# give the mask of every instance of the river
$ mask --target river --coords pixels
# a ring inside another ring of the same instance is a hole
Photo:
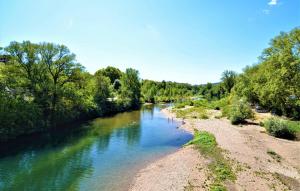
[[[141,110],[122,113],[116,115],[112,117],[100,118],[95,119],[70,130],[59,133],[33,137],[30,140],[24,141],[16,146],[3,151],[0,156],[0,190],[6,191],[21,190],[32,191],[55,190],[87,190],[91,191],[96,190],[127,190],[137,171],[150,162],[176,150],[193,137],[192,135],[178,128],[178,123],[165,117],[161,112],[162,106],[156,105],[154,106],[144,106]]]

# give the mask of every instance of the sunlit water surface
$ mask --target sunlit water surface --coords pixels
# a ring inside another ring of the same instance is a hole
[[[126,190],[129,186],[138,170],[150,162],[169,153],[173,152],[191,139],[191,135],[177,128],[178,124],[174,121],[165,117],[160,111],[162,106],[145,106],[141,110],[123,113],[107,118],[98,118],[80,127],[66,133],[58,133],[34,137],[30,140],[24,141],[14,148],[9,148],[15,152],[2,151],[0,161],[0,190],[38,190],[36,191],[48,190]]]

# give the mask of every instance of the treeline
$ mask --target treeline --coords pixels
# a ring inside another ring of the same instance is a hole
[[[110,67],[99,70],[93,75],[87,72],[82,65],[77,62],[75,56],[66,46],[49,43],[41,43],[37,44],[26,41],[21,43],[12,42],[0,52],[0,139],[2,140],[24,134],[41,131],[79,120],[106,115],[139,107],[141,101],[154,103],[193,100],[206,100],[211,101],[220,100],[221,105],[215,108],[230,106],[225,111],[235,124],[241,122],[251,115],[248,103],[279,115],[283,115],[295,119],[300,119],[300,29],[297,28],[288,33],[283,33],[271,40],[269,47],[264,50],[256,65],[246,67],[243,73],[239,74],[232,71],[225,71],[222,75],[220,83],[201,85],[192,85],[185,83],[168,82],[164,81],[160,82],[139,79],[138,71],[130,68],[123,72],[116,68]]]
[[[149,80],[143,80],[142,85],[141,92],[143,101],[151,103],[166,102],[179,102],[184,101],[190,99],[205,99],[211,101],[218,100],[227,96],[231,91],[234,85],[237,74],[232,71],[225,71],[222,75],[222,82],[216,83],[208,83],[204,85],[193,85],[186,83],[169,82],[164,81],[160,82]]]
[[[194,105],[207,108],[222,109],[223,116],[228,117],[233,124],[243,123],[245,120],[253,117],[252,109],[263,112],[270,112],[276,115],[285,117],[296,120],[300,120],[300,29],[296,28],[287,33],[282,32],[270,41],[269,47],[264,50],[259,58],[259,62],[252,66],[247,66],[241,74],[237,74],[236,72],[227,70],[222,73],[221,82],[214,84],[209,83],[205,85],[199,86],[197,94],[204,99],[197,101],[193,101],[189,100],[183,103],[176,104],[177,109],[188,105]]]
[[[180,83],[172,82],[168,81],[168,82],[164,81],[160,82],[149,80],[143,80],[142,82],[142,86],[141,91],[143,100],[146,102],[152,103],[163,102],[172,102],[187,98],[197,94],[199,90],[199,86],[195,85],[194,86],[186,83]]]
[[[300,119],[300,28],[296,28],[287,33],[282,32],[282,33],[271,40],[269,47],[265,49],[259,59],[259,63],[255,65],[246,67],[243,73],[238,76],[234,89],[234,94],[240,97],[244,97],[249,102],[254,105],[258,105],[264,109],[268,110],[278,115],[284,115],[291,118]]]
[[[252,117],[251,111],[251,107],[261,111],[269,111],[274,114],[298,120],[300,119],[300,28],[296,28],[287,33],[283,32],[271,40],[268,48],[264,49],[259,59],[258,63],[252,66],[247,66],[241,74],[238,74],[233,71],[224,71],[221,78],[221,82],[213,85],[209,84],[209,83],[201,88],[199,94],[204,96],[208,101],[221,99],[221,102],[214,102],[221,105],[216,107],[218,108],[223,107],[225,115],[229,117],[233,123],[238,123],[242,122],[247,118]]]
[[[140,104],[140,90],[141,86],[138,71],[130,68],[123,72],[118,69],[113,67],[109,67],[99,70],[93,75],[85,71],[84,67],[76,61],[75,55],[66,46],[49,43],[41,43],[37,44],[25,41],[21,43],[17,42],[12,42],[1,51],[0,62],[0,140],[4,140],[25,134],[42,131],[68,123],[89,118],[110,114],[131,109],[138,108]]]

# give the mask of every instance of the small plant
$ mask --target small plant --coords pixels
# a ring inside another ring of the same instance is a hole
[[[205,113],[200,113],[199,118],[202,119],[208,119],[209,118],[207,114]]]
[[[248,103],[243,100],[237,100],[231,105],[228,112],[228,116],[232,124],[239,124],[244,123],[246,119],[250,119],[254,116],[252,111]]]
[[[185,107],[186,105],[187,104],[183,102],[181,103],[176,103],[174,107],[177,109],[180,109]]]
[[[195,145],[198,150],[204,155],[209,158],[212,159],[208,167],[212,175],[211,176],[213,179],[212,183],[210,186],[210,190],[215,191],[225,191],[226,189],[224,185],[224,182],[229,181],[233,181],[237,178],[233,171],[229,161],[223,156],[221,148],[218,147],[216,140],[213,134],[210,133],[205,131],[199,131],[195,130],[194,139],[187,143],[186,145],[190,145],[191,144]]]
[[[292,140],[296,138],[296,133],[293,126],[287,121],[280,119],[275,118],[271,118],[264,122],[264,126],[269,134],[276,137],[281,138],[289,139]]]
[[[227,189],[222,185],[215,184],[210,186],[210,191],[227,191]]]
[[[281,156],[274,151],[270,150],[268,150],[267,153],[269,155],[275,160],[278,162],[281,162]]]

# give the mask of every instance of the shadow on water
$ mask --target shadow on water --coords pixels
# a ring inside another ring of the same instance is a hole
[[[14,145],[1,150],[0,167],[0,190],[85,190],[91,188],[90,182],[93,181],[100,185],[96,189],[106,190],[108,186],[106,180],[113,179],[119,172],[119,168],[126,169],[126,165],[140,161],[142,157],[152,152],[160,152],[159,147],[166,148],[178,146],[192,137],[177,132],[175,127],[168,126],[167,120],[154,113],[161,108],[151,106],[147,106],[137,111],[125,112],[112,117],[98,118],[87,123],[79,125],[78,127],[57,132],[33,136],[27,139],[14,143]],[[156,129],[161,127],[161,133]]]
[[[28,151],[35,150],[35,151],[49,148],[53,148],[62,146],[68,143],[70,144],[74,142],[77,142],[80,138],[88,136],[95,136],[101,138],[101,142],[103,142],[103,149],[105,149],[105,145],[107,145],[111,134],[115,128],[122,127],[124,128],[128,125],[134,125],[129,122],[136,122],[140,120],[140,112],[138,109],[137,111],[125,112],[117,114],[116,115],[102,118],[98,118],[90,121],[81,122],[63,127],[59,129],[54,129],[47,132],[37,133],[30,135],[25,136],[0,144],[0,159],[11,155],[15,155],[19,153]],[[149,111],[154,109],[148,108],[148,112]],[[101,131],[98,131],[100,127]],[[104,126],[106,128],[101,128]]]

